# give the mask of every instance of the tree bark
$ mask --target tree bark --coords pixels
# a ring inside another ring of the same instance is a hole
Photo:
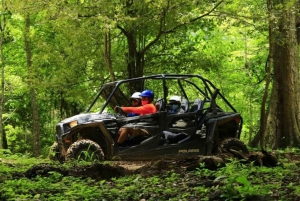
[[[25,16],[25,28],[24,35],[25,47],[27,59],[27,65],[29,77],[30,78],[28,84],[30,89],[30,93],[32,112],[32,118],[33,116],[32,123],[32,144],[33,154],[36,156],[40,155],[41,151],[40,142],[40,132],[39,117],[37,100],[36,96],[36,92],[32,82],[33,79],[34,81],[33,73],[31,57],[32,57],[31,53],[30,42],[30,15],[28,12]]]
[[[3,119],[4,101],[4,94],[5,84],[4,80],[5,78],[4,76],[5,68],[4,51],[3,53],[4,46],[3,48],[5,34],[6,22],[5,12],[2,12],[1,17],[1,30],[0,45],[1,63],[2,64],[1,77],[1,89],[0,108],[0,149],[6,148],[4,146],[4,141],[6,138],[4,131],[3,124]],[[3,1],[2,2],[2,7],[5,11],[5,5]]]
[[[143,76],[144,68],[144,52],[142,51],[137,51],[136,36],[135,38],[134,33],[135,32],[131,31],[130,32],[126,34],[127,41],[128,45],[128,56],[127,69],[129,74],[129,78],[132,78],[139,77]],[[143,83],[139,83],[135,82],[130,86],[131,88],[131,93],[135,92],[136,91],[142,91],[144,87],[143,88]]]
[[[252,140],[253,130],[253,110],[252,103],[252,99],[250,96],[249,101],[249,110],[250,122],[249,135],[248,140],[248,144],[250,144]]]
[[[106,65],[107,68],[111,78],[111,81],[116,81],[114,72],[112,68],[111,53],[111,35],[109,29],[107,33],[105,33],[104,38],[104,48],[103,55]]]
[[[254,138],[247,144],[251,147],[258,147],[259,142],[260,138],[260,131],[259,131],[255,134]]]
[[[269,101],[269,105],[267,111],[266,117],[266,121],[265,138],[264,136],[265,144],[266,146],[271,147],[274,145],[274,141],[275,137],[274,132],[275,134],[275,128],[277,128],[277,121],[276,123],[277,115],[277,83],[273,81],[273,84]]]
[[[273,107],[273,111],[277,111],[275,113],[273,126],[271,130],[274,135],[274,141],[273,148],[284,148],[290,146],[295,146],[300,147],[299,115],[299,72],[298,67],[299,61],[297,40],[296,27],[296,18],[297,10],[295,4],[285,0],[272,1],[272,12],[275,16],[277,21],[277,27],[270,30],[270,34],[274,35],[274,43],[269,45],[270,47],[274,45],[274,80],[275,90],[271,99],[275,99],[275,104],[270,104],[270,107]],[[279,7],[281,7],[281,9],[274,10]]]
[[[269,56],[266,65],[266,69],[267,73],[265,81],[266,81],[264,93],[262,101],[261,109],[260,126],[260,132],[259,130],[260,138],[259,138],[261,149],[265,150],[265,139],[266,125],[267,117],[266,110],[266,106],[268,95],[269,88],[271,76],[271,72],[270,71],[273,61],[272,57]],[[271,47],[270,50],[271,52]]]

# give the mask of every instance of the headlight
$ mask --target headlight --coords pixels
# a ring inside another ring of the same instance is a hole
[[[78,121],[73,121],[69,123],[69,124],[71,128],[77,125],[78,125]]]

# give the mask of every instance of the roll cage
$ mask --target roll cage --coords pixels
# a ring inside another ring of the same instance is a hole
[[[167,100],[166,102],[168,96],[171,95],[169,91],[169,86],[167,85],[167,81],[172,80],[176,80],[178,86],[179,92],[183,99],[186,99],[189,104],[193,103],[195,101],[190,99],[185,90],[183,84],[186,83],[194,87],[202,96],[203,101],[209,102],[212,98],[213,94],[217,88],[216,88],[214,84],[200,75],[188,74],[160,74],[156,75],[146,76],[143,77],[128,79],[112,82],[107,83],[103,85],[93,101],[90,105],[85,112],[89,113],[95,104],[101,96],[107,97],[105,102],[100,109],[98,113],[103,113],[118,90],[120,86],[127,83],[138,82],[141,84],[140,88],[144,88],[145,81],[157,80],[161,80],[163,92],[162,96],[163,102],[162,108],[166,108]],[[116,105],[130,105],[129,100],[130,94],[121,93],[122,97],[117,99]],[[221,98],[221,99],[233,112],[237,112],[236,110],[222,94],[219,91],[217,95]],[[204,90],[198,87],[199,82],[203,84]],[[221,107],[216,103],[216,108],[221,111],[222,111]],[[120,102],[125,100],[127,102]]]

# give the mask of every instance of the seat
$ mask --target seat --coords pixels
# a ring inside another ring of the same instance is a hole
[[[185,113],[188,112],[189,108],[189,103],[187,99],[182,99],[181,104],[181,108],[183,109]]]
[[[194,102],[192,106],[189,111],[190,112],[195,112],[201,109],[202,109],[203,105],[203,103],[201,99],[199,98],[197,98]]]
[[[163,98],[158,98],[155,104],[156,110],[158,112],[164,111],[163,110]]]

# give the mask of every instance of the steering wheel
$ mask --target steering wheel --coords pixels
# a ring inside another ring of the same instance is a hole
[[[127,115],[120,106],[116,106],[115,109],[115,110],[118,114],[118,116],[123,117],[127,117]]]

